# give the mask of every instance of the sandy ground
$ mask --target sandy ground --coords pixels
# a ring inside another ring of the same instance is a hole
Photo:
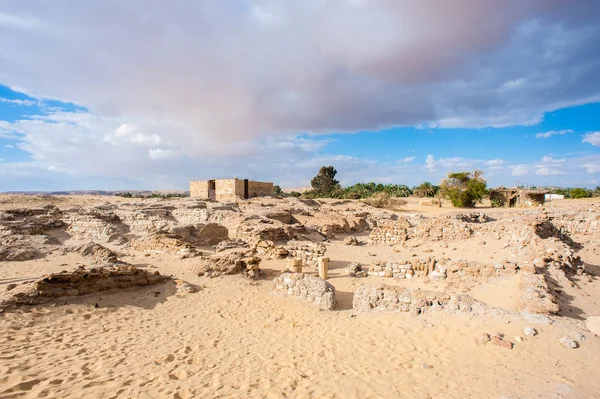
[[[335,286],[339,305],[336,311],[326,313],[296,298],[273,296],[271,280],[285,269],[285,260],[271,260],[260,263],[269,278],[255,283],[236,275],[212,279],[196,276],[191,272],[198,259],[182,259],[166,254],[151,254],[119,249],[123,260],[189,281],[202,287],[198,293],[177,295],[172,283],[112,293],[102,293],[62,300],[55,305],[32,308],[23,313],[0,314],[0,398],[432,398],[599,398],[600,380],[593,377],[600,368],[600,338],[585,330],[584,319],[600,313],[600,283],[597,277],[581,277],[565,288],[564,317],[550,326],[438,313],[417,316],[405,314],[376,313],[355,315],[352,310],[352,294],[360,284],[392,283],[393,279],[374,278],[358,279],[347,277],[343,270],[350,261],[369,263],[376,259],[384,260],[447,254],[461,254],[473,260],[500,259],[506,255],[499,244],[479,245],[475,239],[444,246],[431,245],[432,252],[424,252],[422,247],[401,254],[388,247],[352,247],[343,245],[340,238],[327,244],[331,267],[329,281]],[[46,273],[70,269],[88,262],[77,253],[21,262],[0,262],[0,285],[37,278]],[[471,290],[472,295],[490,305],[514,309],[518,281],[512,277],[492,278]],[[482,332],[501,333],[516,346],[511,350],[489,345],[479,346],[474,338]],[[582,331],[588,339],[580,341],[581,348],[567,350],[557,340],[575,331]],[[56,197],[57,207],[98,203],[98,197]],[[453,209],[420,207],[413,199],[403,212],[444,213]],[[444,283],[400,280],[393,283],[435,290]],[[589,265],[600,265],[600,258],[592,247],[580,252]],[[20,195],[1,200],[0,208],[13,208]],[[540,332],[536,337],[526,337],[522,330],[529,325]],[[45,199],[32,196],[26,206],[39,206]],[[128,201],[109,196],[100,201]],[[552,206],[568,206],[568,200]]]

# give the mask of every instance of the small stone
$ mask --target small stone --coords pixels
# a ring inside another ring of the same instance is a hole
[[[424,370],[432,369],[433,367],[430,365],[426,363],[423,363],[422,366]]]
[[[512,349],[514,344],[508,341],[505,341],[497,335],[493,337],[492,336],[491,342],[495,345],[508,349]]]
[[[484,345],[492,339],[488,333],[481,333],[480,335],[476,337],[476,342],[480,345]]]
[[[522,342],[522,338],[519,336],[515,335],[514,337],[515,341],[519,342],[520,343]]]
[[[525,327],[524,330],[524,334],[527,336],[533,336],[537,335],[538,331],[533,328],[529,327]]]
[[[565,337],[560,338],[559,341],[562,345],[568,348],[574,349],[578,347],[578,344],[574,340],[570,338],[565,336]]]
[[[577,332],[575,335],[575,339],[579,341],[583,341],[586,340],[586,336],[580,332]]]

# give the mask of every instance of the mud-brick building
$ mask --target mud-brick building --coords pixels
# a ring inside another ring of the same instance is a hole
[[[531,207],[544,205],[546,193],[547,194],[551,192],[549,190],[529,189],[508,189],[503,188],[499,189],[491,189],[489,195],[492,206],[501,207]]]
[[[272,182],[261,182],[244,179],[232,178],[234,179],[223,179],[196,181],[190,181],[190,197],[204,199],[214,200],[223,202],[236,201],[240,199],[245,199],[263,196],[272,195],[274,186]]]

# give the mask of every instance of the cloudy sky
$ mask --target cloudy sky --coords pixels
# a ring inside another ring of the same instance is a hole
[[[600,1],[594,0],[297,0],[275,1],[225,0],[188,1],[130,0],[45,1],[3,0],[0,4],[0,190],[123,189],[186,189],[188,180],[237,176],[272,181],[284,187],[306,186],[321,165],[334,165],[343,184],[371,181],[415,185],[426,180],[436,183],[449,171],[483,169],[491,186],[523,184],[596,187],[600,181]]]

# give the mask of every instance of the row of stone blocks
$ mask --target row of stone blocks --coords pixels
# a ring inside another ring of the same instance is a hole
[[[478,301],[467,294],[450,295],[440,292],[381,285],[361,285],[354,294],[352,305],[354,311],[359,312],[378,311],[409,312],[415,314],[420,314],[435,311],[441,311],[469,313],[475,315],[498,315],[519,317],[519,312],[495,308]],[[274,280],[274,293],[281,295],[296,296],[308,301],[316,303],[321,310],[332,310],[336,308],[335,288],[330,283],[319,277],[300,273],[285,273]],[[553,306],[540,306],[533,308],[529,306],[518,306],[524,313],[552,314],[558,312],[558,307],[552,301],[548,301]],[[529,281],[526,277],[522,284],[529,285]],[[528,292],[524,290],[526,297]]]

